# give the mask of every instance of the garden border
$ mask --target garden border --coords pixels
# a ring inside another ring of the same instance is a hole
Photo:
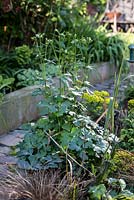
[[[33,96],[32,94],[35,89],[40,88],[40,86],[29,86],[6,95],[5,96],[4,101],[1,103],[0,108],[0,135],[1,135],[17,128],[22,124],[25,123],[35,120],[40,116],[39,114],[39,110],[37,106],[38,102],[43,99],[43,96],[39,95],[37,96]],[[93,70],[90,70],[90,73],[88,73],[88,78],[91,84],[94,84],[98,82],[102,82],[107,79],[114,75],[115,69],[113,65],[108,62],[104,63],[96,64],[93,65]],[[84,74],[81,70],[80,73],[80,79],[82,79],[84,75]]]

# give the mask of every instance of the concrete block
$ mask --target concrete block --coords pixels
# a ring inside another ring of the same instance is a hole
[[[86,78],[91,84],[94,84],[102,82],[108,79],[112,76],[113,76],[116,70],[115,66],[112,65],[114,64],[107,62],[102,62],[104,63],[95,64],[91,65],[91,68],[93,69],[88,68],[90,69],[86,69],[83,71],[84,70],[80,70],[79,75],[80,73],[80,79],[83,80]]]
[[[38,102],[42,99],[43,99],[43,96],[39,95],[37,96],[33,96],[32,93],[40,86],[30,86],[25,88],[24,88],[11,93],[7,95],[5,95],[5,99],[4,100],[0,106],[0,134],[6,133],[11,130],[13,130],[20,126],[20,125],[24,123],[29,122],[38,118],[39,116],[39,111],[37,105]]]

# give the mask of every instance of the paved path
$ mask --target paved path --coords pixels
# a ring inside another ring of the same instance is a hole
[[[16,165],[17,161],[17,158],[11,154],[13,154],[13,147],[17,145],[17,144],[23,140],[24,136],[26,133],[26,131],[19,129],[16,130],[12,131],[7,134],[5,134],[1,136],[0,137],[0,176],[1,176],[7,172],[8,168],[10,168]]]
[[[91,87],[91,90],[104,90],[109,92],[110,96],[113,96],[114,92],[114,86],[115,88],[114,79],[112,78],[110,79],[105,81],[101,83],[96,83],[98,84],[93,85],[93,87]],[[119,89],[119,96],[122,95],[122,94],[126,88],[127,86],[124,81],[120,84]]]

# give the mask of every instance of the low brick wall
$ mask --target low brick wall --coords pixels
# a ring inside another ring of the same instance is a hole
[[[39,111],[37,105],[37,103],[44,97],[40,96],[32,96],[33,91],[38,88],[40,87],[38,86],[31,86],[16,91],[9,94],[5,96],[5,100],[4,101],[0,106],[0,134],[6,133],[11,130],[15,129],[21,125],[21,124],[35,120],[39,117]],[[80,71],[80,79],[83,80],[86,73],[87,78],[90,82],[92,84],[99,82],[101,82],[107,79],[114,74],[115,68],[108,63],[102,63],[93,66],[93,70],[88,70],[84,72]]]

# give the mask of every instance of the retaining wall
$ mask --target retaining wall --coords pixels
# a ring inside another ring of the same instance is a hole
[[[4,100],[0,106],[0,134],[2,134],[6,133],[11,130],[15,129],[21,125],[21,124],[35,120],[39,117],[39,111],[37,105],[38,102],[42,99],[43,99],[43,96],[33,96],[32,94],[35,89],[39,88],[39,86],[31,86],[16,91],[6,95]],[[98,82],[102,82],[107,79],[114,74],[115,70],[115,68],[108,63],[102,63],[100,64],[96,64],[93,66],[93,70],[86,69],[86,70],[83,74],[83,71],[80,71],[80,79],[84,80],[85,73],[87,77],[91,84],[93,84]]]

